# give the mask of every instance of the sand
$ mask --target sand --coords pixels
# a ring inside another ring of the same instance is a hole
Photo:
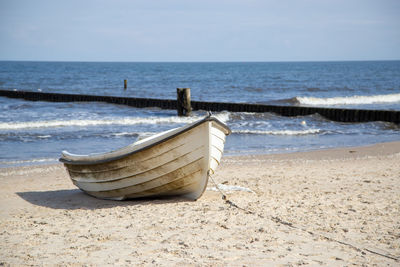
[[[287,266],[307,265],[312,266],[349,266],[354,265],[377,266],[400,266],[400,244],[400,141],[359,148],[349,148],[289,154],[225,157],[212,180],[229,188],[246,188],[251,190],[223,192],[239,209],[224,202],[219,191],[207,190],[203,196],[195,202],[180,198],[151,199],[123,201],[109,201],[96,199],[85,194],[72,185],[65,170],[61,164],[0,169],[0,265],[21,266],[29,265],[98,266],[110,265],[129,266],[135,265],[212,266],[258,266],[262,265]],[[210,180],[209,187],[215,186]]]

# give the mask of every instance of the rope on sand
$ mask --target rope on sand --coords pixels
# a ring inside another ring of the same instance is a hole
[[[270,220],[277,224],[285,225],[291,228],[300,230],[314,236],[318,236],[330,241],[338,243],[350,247],[363,254],[367,252],[384,257],[397,261],[399,261],[400,257],[392,255],[389,253],[380,249],[367,248],[347,242],[330,237],[324,233],[320,233],[314,232],[305,228],[297,226],[290,222],[281,219],[281,218],[274,216],[268,216]],[[215,186],[222,196],[222,200],[231,207],[233,207],[243,211],[247,214],[251,214],[259,217],[260,218],[266,218],[263,215],[239,206],[235,203],[227,198],[227,197],[222,191],[209,172],[208,175],[212,182]],[[379,253],[377,250],[383,251]]]

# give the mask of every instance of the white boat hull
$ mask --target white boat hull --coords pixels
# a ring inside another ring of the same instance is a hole
[[[178,129],[173,130],[135,143],[117,151],[99,155],[86,155],[82,156],[74,155],[64,152],[60,161],[64,162],[73,183],[82,190],[95,197],[109,199],[120,199],[172,195],[182,195],[191,199],[198,199],[203,193],[207,185],[209,172],[214,173],[219,163],[223,153],[225,138],[230,132],[227,126],[213,117],[208,117],[202,120]]]

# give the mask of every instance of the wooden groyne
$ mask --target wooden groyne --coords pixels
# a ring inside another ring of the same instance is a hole
[[[48,93],[39,92],[21,91],[0,90],[0,96],[3,96],[11,98],[18,98],[33,101],[63,102],[104,102],[114,104],[118,104],[141,108],[150,107],[158,107],[164,109],[176,109],[177,105],[177,100],[168,100],[145,98],[118,97],[114,96],[98,96],[94,95],[74,94]]]
[[[272,112],[284,116],[300,116],[309,115],[317,113],[326,118],[334,121],[347,122],[356,122],[383,121],[396,123],[400,123],[400,111],[380,110],[347,109],[335,108],[324,108],[314,107],[292,106],[283,106],[256,104],[234,103],[191,101],[191,110],[217,111],[244,112]],[[109,96],[82,95],[22,91],[0,90],[0,96],[12,98],[19,98],[27,100],[36,101],[65,102],[104,102],[108,103],[126,105],[139,108],[152,107],[157,107],[163,109],[178,109],[178,100],[168,100],[144,98],[121,97]]]

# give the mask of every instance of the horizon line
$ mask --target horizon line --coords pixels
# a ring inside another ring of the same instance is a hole
[[[0,59],[0,62],[32,62],[55,63],[306,63],[339,62],[367,62],[390,61],[400,61],[400,59],[377,59],[355,60],[284,60],[278,61],[280,60],[266,61],[261,60],[259,61],[253,60],[245,61],[247,60],[227,61],[212,61],[214,60],[208,61],[151,61],[153,60],[145,61],[107,61],[109,60],[104,61],[98,60],[100,61],[82,60],[83,61],[75,60],[6,60]]]

